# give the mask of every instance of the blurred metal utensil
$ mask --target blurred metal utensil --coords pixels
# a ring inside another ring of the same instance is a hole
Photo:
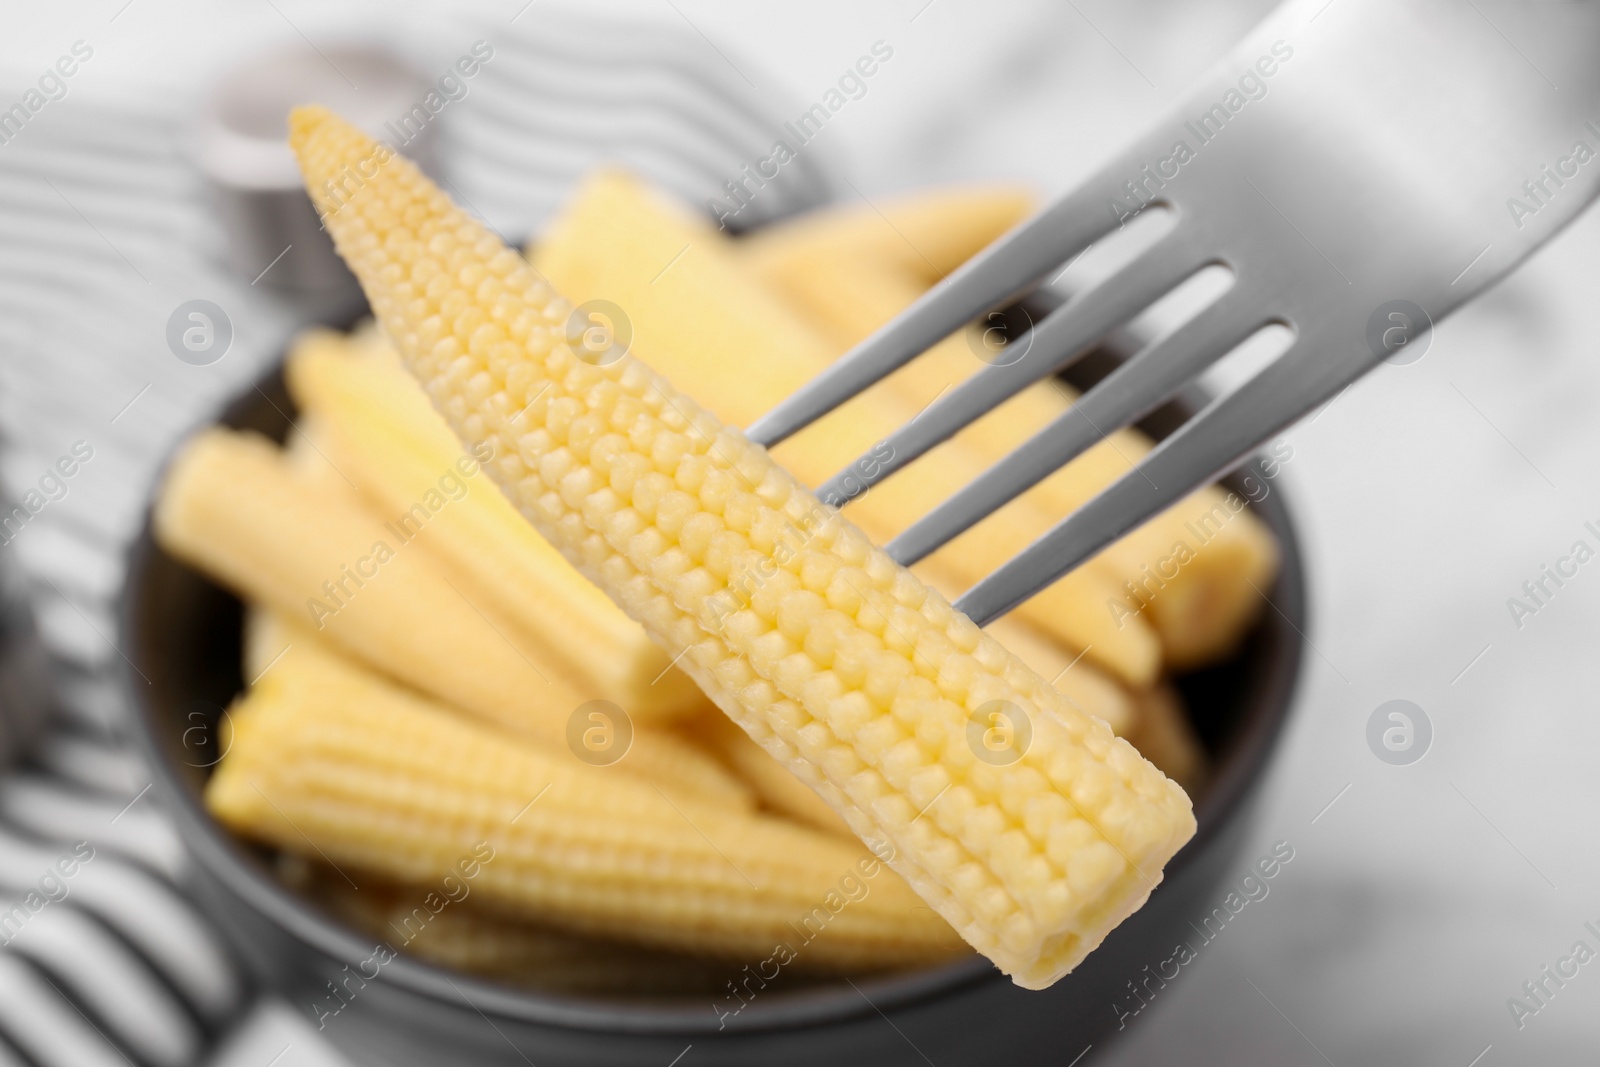
[[[454,57],[412,62],[377,46],[279,47],[241,64],[214,87],[199,124],[196,156],[222,227],[220,256],[240,279],[295,297],[312,317],[331,321],[351,316],[362,306],[359,288],[336,254],[309,202],[285,137],[285,116],[297,103],[322,102],[408,156],[490,224],[517,241],[535,234],[583,176],[600,165],[623,165],[694,205],[722,203],[754,164],[769,154],[793,102],[754,87],[698,33],[682,25],[619,19],[574,8],[550,7],[528,12],[514,27],[459,31]],[[727,227],[742,230],[825,202],[833,197],[825,146],[812,146],[741,199]]]
[[[904,564],[922,558],[1114,431],[1140,418],[1263,327],[1282,323],[1295,334],[1287,351],[1198,414],[1109,487],[967,593],[957,604],[981,625],[1011,609],[1150,516],[1236,465],[1268,438],[1332,397],[1383,359],[1397,359],[1441,318],[1518,264],[1587,206],[1600,188],[1600,4],[1565,5],[1519,16],[1515,45],[1474,5],[1445,0],[1396,4],[1375,0],[1291,0],[1272,15],[1158,122],[1093,177],[940,283],[909,309],[750,428],[751,438],[773,445],[889,374],[976,315],[1018,297],[1148,206],[1171,212],[1171,228],[1133,261],[1074,298],[1016,341],[1022,356],[983,368],[886,440],[893,460],[856,463],[819,491],[841,501],[889,475],[1025,388],[1062,370],[1102,338],[1212,263],[1232,269],[1233,286],[1188,322],[1146,345],[1045,429],[892,542],[887,551]]]
[[[320,50],[309,45],[272,50],[234,69],[213,91],[198,128],[197,160],[207,180],[223,232],[222,258],[238,276],[283,292],[316,297],[328,309],[360,305],[360,288],[336,253],[306,195],[296,163],[286,141],[286,114],[295,105],[315,101],[332,105],[376,137],[392,137],[384,128],[420,104],[431,88],[427,79],[399,58],[380,48],[350,46]],[[431,170],[435,140],[433,124],[423,124],[406,146],[407,155]]]

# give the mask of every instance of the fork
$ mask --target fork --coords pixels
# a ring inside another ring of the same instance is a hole
[[[1232,390],[1218,395],[1121,477],[967,592],[956,604],[981,626],[1015,607],[1148,518],[1241,463],[1257,447],[1340,392],[1381,361],[1416,351],[1438,320],[1501,277],[1573,219],[1600,192],[1600,4],[1546,6],[1519,19],[1514,42],[1470,0],[1291,0],[1278,8],[1133,144],[1085,182],[944,279],[904,312],[750,427],[750,438],[771,447],[888,375],[978,315],[1018,299],[1087,248],[1151,209],[1168,211],[1170,226],[1143,253],[1066,302],[1013,342],[1023,353],[982,368],[817,491],[824,500],[843,504],[1030,385],[1061,372],[1103,338],[1208,266],[1221,265],[1233,274],[1229,289],[1182,324],[1145,344],[1057,419],[892,541],[886,550],[903,565],[921,559],[1107,436],[1160,406],[1236,346],[1275,323],[1293,333],[1287,349]]]

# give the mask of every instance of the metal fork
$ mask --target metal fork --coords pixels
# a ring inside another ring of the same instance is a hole
[[[1133,261],[1065,303],[1012,344],[1025,345],[1022,357],[983,368],[818,491],[840,503],[896,471],[1029,385],[1062,371],[1101,339],[1207,266],[1220,263],[1234,274],[1231,287],[1187,322],[1146,344],[1047,427],[889,544],[890,555],[908,565],[928,554],[1102,439],[1153,410],[1261,327],[1279,323],[1293,332],[1288,349],[1232,391],[1215,398],[1114,483],[965,594],[956,604],[981,625],[1013,608],[1157,512],[1241,463],[1255,448],[1430,331],[1432,324],[1499,278],[1564,226],[1600,192],[1600,4],[1542,5],[1501,29],[1471,0],[1291,0],[1277,9],[1168,113],[1095,176],[980,254],[750,428],[754,441],[774,445],[897,369],[979,314],[1013,301],[1140,212],[1155,206],[1172,212],[1172,227]]]

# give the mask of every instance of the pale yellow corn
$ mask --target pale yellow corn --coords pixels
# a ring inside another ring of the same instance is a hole
[[[1229,506],[1225,492],[1211,486],[1181,501],[1104,550],[1087,565],[1112,582],[1116,592],[1103,607],[1108,616],[1122,621],[1144,613],[1160,635],[1164,661],[1174,671],[1201,666],[1231,653],[1265,605],[1261,591],[1271,585],[1279,555],[1270,530],[1249,512]],[[906,270],[897,274],[856,256],[850,242],[840,236],[831,247],[784,239],[780,223],[771,237],[745,244],[746,259],[760,277],[826,330],[841,354],[884,324],[924,292],[925,281]],[[1058,519],[1081,506],[1148,452],[1152,443],[1135,429],[1117,431],[1026,493],[1042,514]],[[1067,410],[1075,396],[1053,380],[1037,384],[970,426],[957,438],[995,462]],[[984,342],[969,329],[939,343],[886,382],[921,408],[983,366],[974,356]]]
[[[369,496],[397,539],[404,537],[437,558],[466,598],[490,609],[507,627],[545,651],[540,669],[559,671],[576,687],[609,699],[640,723],[672,719],[702,704],[701,693],[641,628],[577,571],[519,515],[492,481],[480,475],[477,457],[467,455],[415,381],[374,330],[352,341],[320,330],[301,338],[290,355],[286,374],[296,403],[316,417],[322,450]]]
[[[168,475],[156,508],[156,535],[165,548],[247,598],[266,604],[287,620],[380,671],[505,728],[531,737],[562,757],[577,761],[568,743],[568,721],[575,709],[601,695],[574,688],[552,669],[541,669],[420,555],[395,546],[380,564],[374,544],[386,544],[382,524],[364,511],[353,489],[300,480],[282,452],[260,436],[213,430],[187,444]],[[731,801],[748,795],[713,759],[675,735],[638,726],[631,749],[615,767],[680,790],[705,791]],[[292,650],[273,671],[292,669],[298,657]]]
[[[380,708],[396,703],[395,693],[407,694],[347,657],[304,625],[256,605],[247,610],[243,661],[247,679],[275,690],[312,687],[341,694],[341,699]],[[731,810],[752,810],[756,799],[752,790],[693,742],[675,731],[656,727],[636,727],[627,752],[604,769],[654,784],[672,795],[725,806]],[[530,730],[517,732],[560,761],[574,758],[569,735]]]
[[[237,832],[303,856],[413,884],[439,883],[469,856],[482,860],[472,890],[480,906],[585,934],[739,959],[762,959],[781,941],[816,965],[851,968],[887,961],[910,964],[945,958],[961,947],[948,925],[919,904],[911,890],[858,845],[780,820],[688,798],[673,798],[644,782],[566,761],[456,716],[418,696],[375,682],[357,691],[326,678],[297,679],[275,667],[230,713],[230,747],[206,788],[208,810]]]
[[[1054,683],[1053,687],[1075,709],[1106,722],[1118,736],[1131,738],[1138,727],[1140,710],[1144,703],[1085,663],[1073,663],[1027,628],[1004,620],[988,628],[988,632],[1023,662]],[[692,727],[698,737],[721,756],[768,806],[803,822],[829,831],[845,827],[841,819],[817,794],[722,715],[697,718]],[[1040,669],[1040,663],[1050,666],[1047,672]]]
[[[621,308],[632,324],[632,353],[658,370],[727,424],[746,425],[812,378],[836,357],[836,347],[751,275],[732,244],[705,221],[676,207],[623,173],[602,172],[592,176],[536,246],[533,263],[559,291],[574,301],[606,300]],[[1160,666],[1161,648],[1154,629],[1139,616],[1113,617],[1104,604],[1123,595],[1115,585],[1089,569],[1078,569],[1020,606],[1014,615],[1138,687],[1153,683]],[[775,448],[774,456],[804,484],[818,485],[851,463],[921,411],[892,390],[878,389],[859,396]],[[988,460],[960,442],[949,442],[847,506],[844,513],[879,543],[885,542],[987,468]],[[918,575],[947,594],[970,586],[1027,546],[1051,521],[1029,501],[1019,499],[916,567]]]
[[[1043,677],[1053,681],[1053,687],[1077,710],[1105,721],[1118,736],[1129,737],[1137,724],[1140,701],[1086,663],[1076,662],[1027,627],[1005,618],[986,628],[992,637]],[[721,714],[697,717],[689,728],[744,780],[767,806],[807,824],[831,831],[849,830],[835,811],[788,769]]]
[[[819,829],[848,832],[848,825],[810,788],[801,782],[793,773],[720,713],[696,718],[690,729],[740,776],[767,806]],[[1119,737],[1132,737],[1143,702],[1086,664],[1072,662],[1028,628],[1004,619],[990,626],[987,631],[1028,666],[1054,682],[1053,686],[1070,705],[1107,723]]]
[[[1102,722],[1079,712],[1048,684],[809,493],[760,449],[629,355],[598,365],[578,358],[563,338],[572,308],[489,230],[456,207],[412,165],[323,109],[306,107],[291,115],[291,137],[314,201],[388,334],[463,441],[493,445],[497,475],[530,520],[665,646],[728,715],[829,802],[960,935],[1024,986],[1045,987],[1069,970],[1148,897],[1166,862],[1195,831],[1188,797]],[[295,808],[318,828],[338,828],[366,862],[443,837],[417,868],[430,868],[476,833],[438,787],[387,835],[371,835],[372,810],[346,798],[369,778],[331,770],[312,784],[305,777],[330,763],[298,753],[270,763],[327,803]],[[775,820],[746,819],[738,833],[701,825],[728,857],[763,869],[745,872],[772,893],[796,850],[837,841]],[[473,808],[492,824],[514,811],[536,776],[524,765],[511,767],[473,752]],[[544,809],[537,825],[559,807],[561,828],[583,813],[636,840],[640,831],[621,793]],[[249,825],[274,827],[286,845],[296,836],[243,787],[226,794],[250,809]],[[1028,746],[992,746],[1000,711],[1032,730]],[[808,862],[782,890],[813,898],[816,865]],[[279,734],[305,744],[336,743],[309,725]],[[357,759],[364,745],[346,731],[336,762]],[[659,884],[646,900],[623,894],[632,916],[664,897]],[[670,926],[695,945],[701,932],[679,912]],[[535,864],[560,851],[555,845],[516,853]],[[430,749],[415,771],[464,757],[458,750],[440,762]],[[491,805],[480,794],[502,781],[508,793]],[[524,893],[540,884],[530,874],[514,883]],[[722,886],[739,886],[707,857]]]
[[[1147,618],[1162,636],[1164,663],[1170,671],[1181,672],[1206,666],[1232,655],[1263,611],[1282,558],[1273,532],[1249,510],[1245,500],[1223,486],[1208,486],[1190,495],[1105,549],[1099,558],[1118,575],[1125,611],[1107,603],[1107,610],[1123,622]],[[1078,508],[1134,467],[1153,447],[1151,440],[1135,429],[1117,431],[1045,483],[1062,512]],[[1061,398],[1054,402],[1056,415],[1077,399],[1069,387],[1052,383]],[[1014,447],[1023,441],[1014,424],[1014,441],[996,440],[996,445]],[[1029,425],[1029,432],[1044,425],[1042,421]]]
[[[821,209],[760,229],[741,242],[746,255],[769,277],[774,271],[797,277],[840,260],[857,263],[877,271],[913,276],[927,285],[937,282],[1025,218],[1033,208],[1033,197],[1024,189],[993,186],[935,188],[867,203]]]
[[[1119,736],[1125,735],[1137,717],[1137,704],[1126,688],[1088,662],[1086,656],[1068,654],[1033,629],[1008,616],[990,624],[985,631],[1033,672],[1048,682],[1065,702],[1079,712],[1102,720]]]
[[[803,952],[782,965],[776,956],[738,966],[726,959],[650,948],[609,939],[581,935],[490,911],[460,893],[472,887],[461,878],[434,888],[383,882],[363,870],[358,891],[334,869],[280,852],[278,867],[294,869],[285,881],[367,935],[435,963],[478,975],[547,992],[596,995],[714,996],[734,1011],[746,996],[761,992],[778,967],[784,990],[791,991],[829,980],[839,971],[824,961],[814,966]],[[880,971],[894,966],[893,961],[882,964],[865,963],[851,970]]]
[[[433,963],[547,992],[596,995],[723,995],[733,967],[727,962],[655,950],[561,932],[544,926],[498,918],[470,907],[447,908],[422,926],[417,907],[407,908],[404,899],[397,899],[386,913],[371,916],[364,924],[375,936],[393,938],[396,946]],[[406,932],[415,930],[411,941],[404,941]]]
[[[327,488],[331,493],[350,494],[360,491],[340,466],[336,466],[329,456],[328,426],[318,417],[302,413],[290,430],[283,447],[283,453],[296,478],[303,482]]]
[[[713,751],[717,753],[742,780],[749,784],[764,805],[776,812],[828,833],[851,835],[850,826],[815,791],[803,783],[787,768],[720,712],[713,710],[694,724],[695,735]]]
[[[302,622],[360,659],[416,687],[512,728],[538,731],[559,726],[571,710],[596,695],[579,689],[554,671],[542,671],[504,637],[497,639],[493,624],[417,552],[408,552],[380,520],[363,509],[359,497],[317,479],[299,479],[292,463],[266,439],[253,435],[212,429],[189,441],[165,478],[155,515],[156,535],[164,547],[236,590]]]
[[[366,871],[359,872],[359,888],[353,888],[343,875],[324,865],[301,861],[291,885],[370,938],[412,955],[457,970],[547,992],[596,995],[693,994],[725,995],[732,969],[726,960],[690,956],[570,933],[541,924],[486,913],[471,896],[474,880],[458,876],[436,886],[406,885],[380,881]]]

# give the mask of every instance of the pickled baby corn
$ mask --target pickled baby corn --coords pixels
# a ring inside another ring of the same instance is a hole
[[[648,784],[560,759],[372,678],[360,690],[319,677],[296,678],[275,668],[230,711],[231,746],[205,789],[208,810],[236,832],[295,853],[414,884],[439,883],[467,856],[486,857],[473,881],[473,901],[500,915],[538,918],[568,931],[735,959],[762,959],[781,941],[815,967],[839,968],[919,964],[948,957],[962,948],[953,931],[858,843],[715,803],[670,796]]]
[[[462,593],[474,603],[492,607],[498,616],[548,653],[540,659],[541,669],[565,674],[575,686],[617,703],[638,723],[665,721],[702,706],[702,694],[640,627],[576,570],[516,512],[494,483],[476,474],[476,466],[376,329],[352,339],[320,330],[301,338],[290,355],[286,372],[290,391],[301,408],[317,420],[322,448],[390,520],[389,527],[439,560]]]
[[[693,957],[563,932],[546,926],[489,915],[470,903],[452,903],[435,911],[426,904],[431,894],[437,903],[438,891],[415,886],[374,886],[363,871],[358,892],[335,873],[307,889],[342,919],[371,936],[435,964],[546,992],[612,996],[717,994],[728,980],[729,962]]]
[[[155,529],[162,546],[249,598],[266,604],[291,623],[283,647],[295,645],[266,677],[274,679],[334,657],[317,653],[313,634],[375,668],[506,729],[533,738],[563,759],[576,760],[568,746],[568,720],[573,711],[599,694],[573,688],[549,668],[542,669],[516,647],[417,552],[373,550],[382,540],[381,524],[362,510],[354,493],[340,486],[301,483],[277,448],[260,436],[212,430],[193,438],[173,464],[156,509]],[[710,795],[731,803],[750,804],[749,793],[712,758],[670,732],[637,727],[628,753],[614,767],[620,773],[641,775],[670,789]],[[337,605],[332,615],[314,614],[325,624],[318,630],[306,601]]]
[[[819,795],[796,778],[793,773],[720,712],[714,710],[695,725],[698,738],[720,756],[741,779],[750,784],[760,801],[774,811],[828,833],[851,835],[850,827]]]
[[[848,828],[828,804],[720,713],[696,717],[685,729],[719,756],[754,791],[759,799],[773,810],[823,830],[848,832]],[[1118,736],[1131,738],[1140,725],[1139,711],[1145,703],[1084,663],[1074,663],[1027,628],[1002,620],[988,627],[988,633],[1035,671],[1054,680],[1053,687],[1072,706],[1107,723]]]
[[[770,279],[775,272],[797,280],[807,273],[846,261],[881,274],[900,274],[917,280],[925,287],[941,279],[1023,220],[1034,207],[1032,196],[1024,189],[993,186],[937,188],[867,203],[818,209],[761,229],[740,241],[744,253],[760,266],[763,276]]]
[[[418,552],[405,552],[353,493],[319,479],[301,479],[279,449],[260,436],[210,429],[188,442],[168,473],[155,514],[155,533],[164,547],[242,593],[308,625],[356,657],[416,687],[508,727],[538,732],[595,695],[570,685],[562,675],[540,669],[506,639]]]
[[[805,490],[766,454],[626,353],[576,354],[566,340],[573,310],[516,252],[450,202],[418,169],[321,107],[293,112],[290,135],[315,205],[407,364],[464,441],[493,448],[495,474],[530,521],[666,647],[725,713],[822,796],[962,937],[1025,987],[1044,987],[1062,976],[1147,898],[1164,865],[1195,830],[1188,797],[1100,721],[1082,714],[1016,658]],[[537,781],[558,781],[522,754],[433,735],[424,721],[386,717],[380,753],[368,733],[313,714],[233,754],[256,753],[213,778],[212,803],[235,823],[293,846],[294,830],[247,785],[252,775],[269,776],[287,813],[337,839],[340,855],[416,879],[479,836],[509,826]],[[590,792],[573,781],[547,806],[528,809],[536,841],[511,848],[503,890],[576,915],[601,906],[635,928],[665,902],[673,917],[658,943],[731,944],[730,925],[742,912],[706,884],[742,895],[742,880],[707,856],[682,894],[653,866],[651,891],[628,892],[606,878],[578,897],[550,891],[547,866],[571,846],[588,856],[620,834],[648,846],[632,792]],[[817,864],[787,874],[795,850],[846,845],[784,824],[748,820],[718,842],[768,892],[811,883]],[[419,789],[416,777],[433,767],[460,775],[471,801],[436,780]],[[751,907],[751,927],[770,937],[767,912]],[[700,846],[685,835],[671,844],[693,856]],[[891,909],[905,924],[918,914],[900,904]],[[383,760],[404,760],[401,773],[382,772]]]
[[[1166,667],[1177,671],[1202,666],[1230,654],[1265,606],[1260,590],[1270,586],[1278,564],[1278,548],[1268,528],[1247,510],[1229,505],[1226,492],[1211,485],[1187,497],[1106,548],[1086,564],[1116,587],[1102,609],[1113,619],[1148,618],[1159,635]],[[784,239],[783,229],[797,223],[775,225],[770,236],[752,238],[740,247],[756,274],[827,331],[840,352],[850,349],[920,296],[927,284],[907,270],[898,275],[857,257],[846,235],[836,235],[833,245]],[[1080,507],[1146,455],[1153,444],[1134,428],[1115,432],[1024,494],[1052,521]],[[993,462],[1010,452],[1071,407],[1075,394],[1060,381],[1039,382],[966,428],[958,437]],[[982,367],[974,354],[985,341],[970,330],[940,342],[885,382],[921,408]],[[915,477],[915,466],[894,477]],[[1033,537],[1045,532],[1044,526],[1028,531]]]
[[[534,249],[533,264],[562,293],[575,301],[610,301],[632,320],[632,351],[725,422],[746,425],[820,372],[838,354],[835,347],[754,278],[726,237],[623,173],[603,171],[591,176]],[[1013,616],[1137,686],[1153,683],[1162,660],[1159,639],[1145,619],[1113,617],[1103,606],[1122,592],[1097,573],[1080,567],[1018,607]],[[890,389],[875,389],[855,398],[775,448],[774,456],[804,484],[818,485],[858,459],[921,410]],[[844,512],[879,544],[887,541],[989,465],[989,459],[960,442],[950,442],[849,504]],[[1019,499],[916,566],[917,574],[946,594],[971,585],[1028,545],[1051,521],[1029,501]]]
[[[308,628],[271,611],[251,606],[246,619],[244,662],[246,673],[276,689],[318,687],[359,704],[396,705],[423,700],[422,696],[397,687],[348,658]],[[626,753],[605,768],[655,785],[672,795],[725,806],[731,810],[751,810],[755,805],[755,794],[738,776],[728,773],[716,759],[675,731],[641,726],[635,730]],[[559,740],[553,732],[517,731],[559,761],[571,758],[570,737],[563,732]],[[430,703],[426,705],[461,714],[447,705]]]

